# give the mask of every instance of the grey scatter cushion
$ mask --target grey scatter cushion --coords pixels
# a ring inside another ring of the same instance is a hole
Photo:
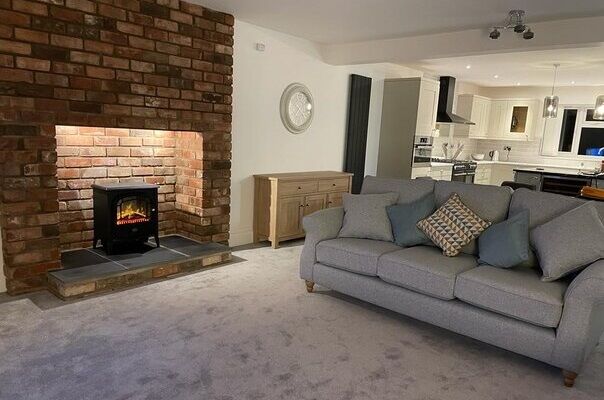
[[[542,280],[547,282],[556,280],[564,276],[581,269],[604,257],[604,226],[592,202],[588,202],[546,223],[535,228],[531,233],[531,242],[536,251],[543,274]]]
[[[484,231],[478,239],[480,263],[488,264],[495,267],[506,268],[510,268],[519,265],[528,261],[530,257],[529,234],[529,225],[530,219],[528,210],[524,210],[502,222],[493,225]]]
[[[343,194],[343,206],[345,213],[343,221],[343,225],[339,233],[339,237],[365,238],[393,242],[393,237],[391,224],[386,211],[386,207],[393,205],[398,199],[398,193],[385,193],[381,194],[371,194],[361,195]]]
[[[421,230],[417,228],[417,223],[421,220],[427,217],[433,213],[435,209],[435,198],[433,192],[418,200],[405,203],[397,204],[387,207],[387,211],[392,227],[395,243],[400,246],[407,247],[423,244],[430,243],[429,239]]]

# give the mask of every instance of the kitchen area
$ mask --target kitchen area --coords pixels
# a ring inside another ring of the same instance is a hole
[[[421,77],[390,79],[385,81],[377,175],[387,177],[428,178],[498,186],[505,182],[515,182],[517,187],[526,187],[536,190],[578,197],[584,187],[604,189],[604,97],[598,93],[604,91],[598,85],[578,86],[572,81],[556,86],[555,75],[559,74],[557,63],[551,64],[549,78],[554,75],[553,85],[546,86],[548,76],[539,70],[530,84],[512,83],[506,85],[497,74],[487,79],[483,74],[473,82],[468,72],[476,67],[468,62],[489,64],[487,59],[473,60],[469,57],[459,60],[441,62],[434,71],[458,72],[465,80],[458,83],[453,76],[425,74]],[[516,80],[523,69],[534,67],[519,67],[521,60],[509,68],[510,79]],[[574,70],[564,64],[564,77],[573,76]],[[548,54],[564,59],[564,54]],[[487,87],[488,79],[497,83]],[[526,58],[534,58],[540,56],[532,54]]]

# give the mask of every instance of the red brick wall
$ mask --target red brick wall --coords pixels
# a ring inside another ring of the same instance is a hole
[[[57,172],[59,192],[60,241],[62,249],[91,247],[93,235],[93,206],[91,185],[122,182],[145,182],[159,185],[158,196],[160,234],[176,233],[175,201],[176,165],[175,155],[176,137],[180,132],[140,129],[57,126]]]
[[[56,0],[50,1],[0,0],[0,126],[0,143],[1,183],[0,206],[6,274],[9,293],[17,293],[45,287],[45,271],[59,266],[59,248],[58,185],[56,175],[55,125],[65,125],[122,128],[195,131],[202,135],[204,147],[212,156],[202,155],[201,189],[202,203],[213,205],[209,211],[191,215],[190,219],[210,218],[198,236],[220,240],[228,239],[229,190],[226,184],[230,177],[233,16],[176,0]],[[177,224],[187,224],[188,215],[181,215]]]

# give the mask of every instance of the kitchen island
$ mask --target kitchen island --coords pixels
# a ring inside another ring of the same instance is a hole
[[[576,169],[551,167],[518,167],[514,169],[514,181],[519,183],[528,184],[534,186],[535,190],[560,194],[571,196],[578,196],[584,186],[589,186],[597,188],[604,188],[604,174],[593,174],[589,172]]]

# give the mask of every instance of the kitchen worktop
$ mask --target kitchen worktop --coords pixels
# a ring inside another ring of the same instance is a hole
[[[582,171],[578,169],[561,168],[557,167],[556,168],[548,167],[521,167],[519,168],[514,168],[514,171],[526,172],[544,174],[560,175],[571,176],[578,176],[590,178],[604,178],[604,174],[594,175],[582,173]]]
[[[580,168],[568,166],[562,166],[550,164],[509,161],[501,161],[483,160],[479,161],[471,160],[480,165],[504,165],[514,167],[513,170],[540,173],[545,173],[569,175],[591,176],[579,173],[582,171],[589,171],[589,169],[585,169],[581,170]],[[452,167],[453,163],[431,162],[431,167]],[[600,174],[599,178],[603,178],[604,176]]]

